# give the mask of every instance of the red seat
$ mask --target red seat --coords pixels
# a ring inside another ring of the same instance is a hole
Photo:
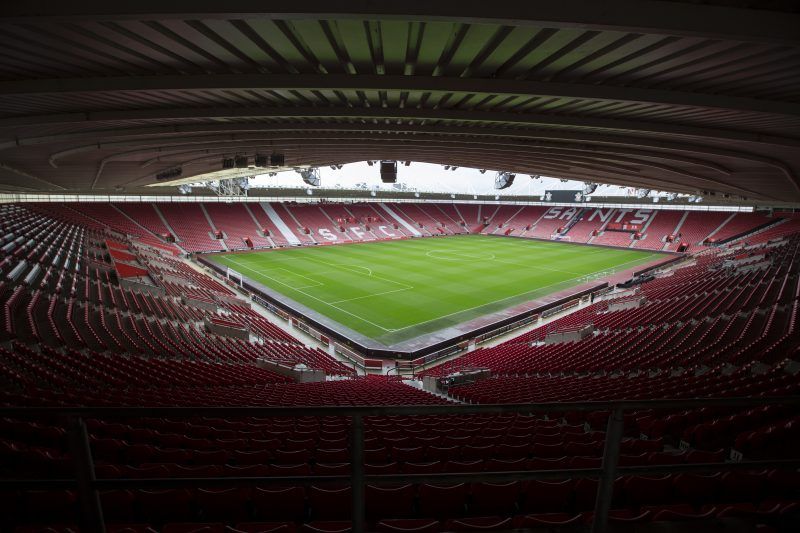
[[[379,521],[376,525],[377,531],[386,533],[403,532],[428,533],[438,533],[440,530],[440,524],[437,520],[419,518],[415,519],[388,519]]]
[[[493,445],[476,446],[472,445],[469,445],[462,447],[461,454],[463,460],[466,461],[485,460],[492,457],[496,454],[495,446]]]
[[[316,521],[301,525],[301,531],[311,533],[347,533],[352,531],[352,524],[348,521]]]
[[[448,520],[443,528],[447,531],[489,531],[506,530],[510,528],[513,520],[509,517],[490,516],[490,517],[465,518]]]
[[[417,463],[408,462],[402,465],[402,473],[407,474],[422,474],[440,472],[443,466],[441,462],[435,461],[431,462]]]
[[[374,464],[379,464],[388,462],[388,451],[386,447],[377,448],[365,449],[363,457],[365,463]]]
[[[653,452],[648,455],[648,464],[653,465],[667,465],[684,464],[686,457],[686,453],[657,452]]]
[[[267,450],[251,450],[253,451],[236,450],[231,453],[231,459],[235,464],[242,465],[268,464],[271,460],[271,453]]]
[[[523,488],[522,510],[527,512],[546,511],[563,511],[568,509],[572,500],[574,484],[572,480],[568,479],[560,481],[533,480],[527,483],[527,486]]]
[[[646,507],[645,510],[649,510],[653,514],[652,521],[657,522],[665,521],[672,522],[677,522],[701,520],[706,520],[711,518],[716,514],[716,509],[712,507],[707,510],[698,512],[688,505],[670,505],[672,506],[659,507],[655,506],[651,507]]]
[[[536,458],[547,458],[552,459],[561,457],[566,454],[563,443],[545,444],[537,442],[533,447],[533,456]]]
[[[366,512],[368,517],[374,518],[401,518],[413,515],[413,508],[415,492],[412,485],[408,484],[400,486],[379,486],[367,485],[365,489]]]
[[[729,502],[754,502],[762,500],[765,495],[764,488],[767,481],[767,472],[754,473],[746,472],[727,472],[721,477],[720,490],[720,501]]]
[[[313,468],[314,475],[328,475],[332,476],[341,475],[349,475],[351,472],[351,467],[350,463],[316,463]]]
[[[277,476],[304,476],[311,475],[311,469],[308,463],[303,463],[301,464],[271,464],[269,467],[270,475]]]
[[[413,447],[409,448],[401,447],[393,447],[391,451],[392,460],[399,462],[411,462],[418,463],[423,461],[425,456],[425,450],[421,447]]]
[[[133,512],[134,496],[132,492],[127,490],[112,490],[100,492],[100,499],[103,511],[104,520],[123,523],[128,522],[133,518]]]
[[[238,532],[245,533],[293,533],[297,530],[295,524],[290,522],[253,522],[251,523],[238,523],[235,527],[235,532],[228,531],[228,533],[234,533]]]
[[[350,455],[349,450],[345,448],[339,449],[317,449],[314,455],[317,462],[322,463],[346,463],[350,461]]]
[[[196,450],[192,452],[190,461],[196,465],[221,465],[226,463],[228,459],[228,452],[224,450]]]
[[[196,502],[202,517],[207,520],[240,520],[247,517],[247,513],[246,504],[249,499],[249,490],[241,488],[231,487],[232,488],[207,489],[201,488],[197,490],[196,497]]]
[[[373,464],[368,463],[364,465],[364,470],[366,474],[399,474],[400,472],[399,468],[397,463],[391,462],[393,463]]]
[[[602,457],[582,457],[572,457],[569,462],[569,467],[575,469],[583,469],[600,468],[602,465]]]
[[[255,513],[258,518],[285,520],[295,520],[299,521],[305,518],[305,490],[301,487],[255,487],[252,493],[252,500]]]
[[[309,449],[299,449],[293,450],[277,449],[273,451],[274,460],[273,458],[274,463],[286,465],[291,464],[300,464],[307,463],[310,461],[312,454]]]
[[[311,515],[313,519],[333,519],[331,520],[350,518],[352,506],[352,491],[350,487],[325,487],[311,486],[309,490],[309,502]]]
[[[469,508],[470,514],[492,516],[497,515],[501,516],[515,514],[520,492],[520,482],[512,482],[503,483],[476,483],[471,485],[471,490],[472,496]]]
[[[693,449],[686,453],[686,462],[694,464],[705,463],[720,463],[725,461],[725,451],[721,449],[714,451],[697,450]]]
[[[527,458],[530,447],[528,443],[516,444],[518,445],[508,444],[500,444],[495,447],[495,456],[496,458],[513,460],[514,459]]]
[[[456,446],[443,447],[439,446],[429,446],[426,451],[426,455],[429,460],[441,461],[456,460],[460,459],[460,448]]]
[[[31,491],[24,493],[25,511],[27,517],[32,521],[36,523],[75,523],[77,520],[77,511],[76,506],[77,498],[75,493],[71,491]]]
[[[446,518],[464,515],[465,506],[467,495],[467,487],[464,483],[453,485],[438,485],[422,484],[419,488],[419,515],[439,518]]]
[[[139,503],[142,516],[148,522],[157,524],[169,521],[184,521],[192,519],[192,495],[190,491],[182,489],[148,490],[143,489],[136,492],[136,498]]]
[[[443,471],[447,473],[457,473],[482,472],[484,469],[484,462],[479,460],[472,461],[448,461],[444,463]]]
[[[673,496],[673,481],[671,476],[666,475],[661,477],[639,476],[631,476],[624,480],[624,489],[628,503],[635,506],[647,503],[652,504],[672,502]]]
[[[220,523],[171,523],[165,525],[162,530],[162,533],[225,533],[225,526]]]
[[[682,473],[675,476],[673,483],[676,496],[679,501],[685,501],[694,505],[699,505],[705,502],[712,502],[717,500],[721,474],[717,473],[711,475],[707,475],[688,473]]]
[[[514,460],[498,459],[491,459],[484,464],[484,471],[489,472],[523,471],[527,469],[527,461],[523,458]]]
[[[582,525],[583,519],[583,514],[572,515],[565,513],[545,513],[541,514],[530,514],[516,518],[514,526],[519,529],[534,528],[534,529],[551,528],[562,528],[572,526],[576,527]]]
[[[106,533],[157,533],[155,529],[146,524],[106,524]]]

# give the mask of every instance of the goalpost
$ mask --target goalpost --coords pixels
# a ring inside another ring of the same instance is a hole
[[[593,273],[582,277],[578,279],[579,283],[583,284],[600,279],[612,276],[616,273],[616,269],[612,269],[604,271]]]
[[[235,270],[227,266],[226,275],[226,279],[230,281],[232,280],[239,285],[240,288],[243,288],[243,276]]]

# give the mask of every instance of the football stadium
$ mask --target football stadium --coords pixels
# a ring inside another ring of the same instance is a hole
[[[0,533],[294,533],[503,531],[538,532],[800,532],[800,8],[793,0],[544,0],[532,2],[297,0],[57,2],[4,2],[0,20]]]

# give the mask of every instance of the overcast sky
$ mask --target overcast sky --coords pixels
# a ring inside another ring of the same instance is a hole
[[[478,169],[458,168],[454,171],[445,169],[440,165],[412,162],[410,167],[398,162],[398,183],[404,184],[411,189],[430,192],[449,192],[465,194],[534,195],[541,194],[546,190],[581,190],[584,186],[583,182],[570,181],[563,184],[559,179],[543,177],[534,181],[527,175],[517,175],[512,187],[496,192],[494,186],[495,172],[491,171],[481,174]],[[390,188],[392,186],[381,184],[378,165],[370,166],[365,162],[348,164],[337,170],[326,167],[320,169],[321,186],[327,188],[353,188],[359,183],[365,183],[370,187]],[[271,177],[264,175],[257,176],[251,183],[256,186],[304,187],[302,180],[295,171],[286,171]],[[595,194],[614,195],[626,194],[629,189],[613,186],[600,186]]]

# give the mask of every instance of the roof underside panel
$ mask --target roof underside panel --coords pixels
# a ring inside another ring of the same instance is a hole
[[[279,151],[286,154],[287,165],[328,165],[368,159],[392,158],[538,174],[684,192],[713,191],[763,201],[800,201],[800,31],[800,17],[790,4],[772,3],[772,11],[744,8],[733,2],[644,2],[634,11],[628,2],[604,2],[603,9],[588,0],[543,1],[534,14],[520,14],[511,1],[498,0],[481,8],[468,2],[381,2],[371,6],[357,0],[272,2],[269,13],[261,13],[258,1],[231,0],[222,13],[200,3],[139,1],[72,5],[46,1],[37,3],[36,15],[23,5],[12,6],[0,27],[0,189],[60,190],[69,188],[101,190],[152,183],[159,172],[182,165],[184,177],[220,170],[222,157]]]

